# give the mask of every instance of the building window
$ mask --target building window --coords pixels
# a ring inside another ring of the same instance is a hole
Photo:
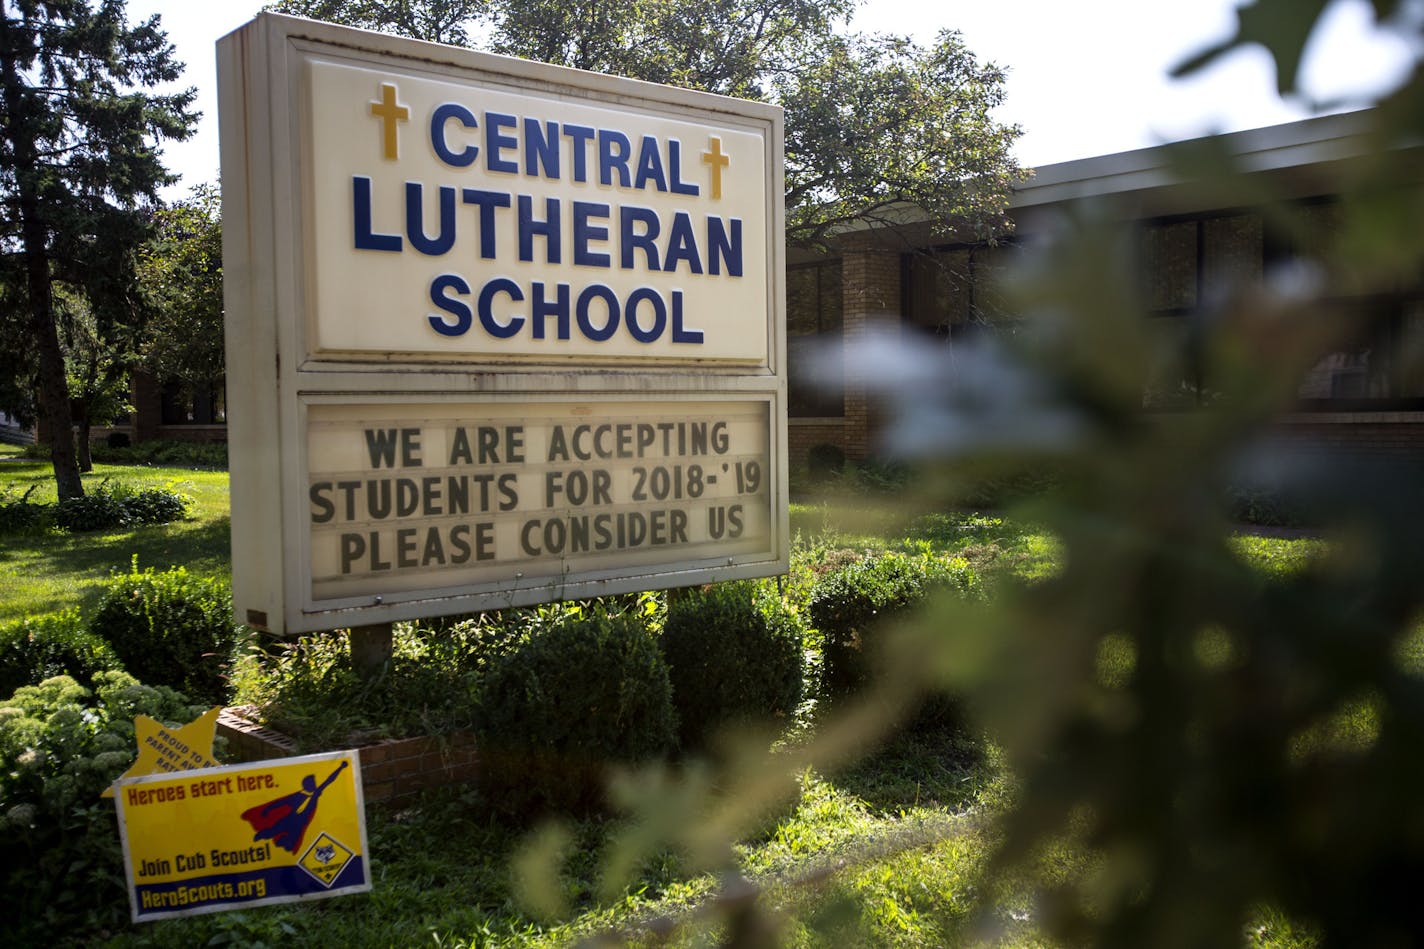
[[[1142,237],[1141,252],[1144,293],[1149,311],[1156,315],[1181,314],[1195,308],[1198,302],[1199,254],[1199,221],[1181,221],[1146,226]]]
[[[1301,409],[1312,411],[1424,410],[1424,296],[1399,299],[1370,299],[1339,302],[1340,319],[1347,320],[1357,328],[1343,345],[1320,360],[1305,376],[1297,392]]]
[[[1156,410],[1197,408],[1210,400],[1202,365],[1190,343],[1189,322],[1203,295],[1205,242],[1209,230],[1201,219],[1152,222],[1142,227],[1138,243],[1140,290],[1147,311],[1148,365],[1143,368],[1143,407]]]
[[[1144,403],[1150,409],[1188,408],[1211,402],[1211,385],[1188,333],[1189,322],[1203,304],[1264,279],[1271,271],[1297,264],[1330,260],[1341,226],[1338,204],[1316,200],[1294,205],[1286,216],[1270,222],[1255,212],[1230,212],[1144,224],[1139,241],[1141,288],[1151,322],[1155,359],[1146,371]],[[1424,372],[1418,368],[1424,355],[1424,297],[1417,292],[1381,297],[1339,298],[1330,301],[1342,325],[1352,328],[1345,343],[1319,361],[1303,378],[1297,393],[1302,411],[1362,411],[1424,408]]]
[[[910,255],[906,262],[907,277],[904,322],[907,329],[943,341],[959,337],[971,321],[974,301],[973,264],[969,248],[948,248]]]
[[[160,419],[162,425],[194,425],[225,424],[225,391],[221,382],[204,386],[188,386],[171,380],[163,386],[160,398]]]
[[[820,417],[835,418],[844,416],[844,373],[840,354],[843,336],[841,263],[838,259],[787,267],[788,414],[792,417]]]
[[[1142,228],[1139,245],[1141,289],[1148,311],[1155,316],[1185,315],[1197,309],[1200,304],[1261,280],[1266,252],[1266,238],[1263,218],[1255,213],[1228,213],[1203,218],[1149,223]]]
[[[1003,277],[1018,246],[1009,242],[992,245],[957,246],[910,254],[905,257],[904,325],[909,330],[947,342],[966,339],[990,326],[1005,327],[1013,322],[1002,291]]]

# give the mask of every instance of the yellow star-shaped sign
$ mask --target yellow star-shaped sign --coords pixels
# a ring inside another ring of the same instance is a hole
[[[146,715],[138,715],[134,721],[138,753],[136,762],[116,780],[146,775],[173,772],[219,766],[212,753],[220,707],[213,707],[195,720],[181,727],[171,728]],[[113,797],[114,792],[112,786],[101,795],[106,798]]]

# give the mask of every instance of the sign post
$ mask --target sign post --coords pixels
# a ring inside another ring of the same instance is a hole
[[[301,632],[782,573],[788,566],[782,118],[775,107],[265,14],[219,43],[234,601],[239,621],[272,631]]]

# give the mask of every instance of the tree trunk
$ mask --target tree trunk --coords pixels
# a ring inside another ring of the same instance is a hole
[[[47,255],[45,251],[43,229],[26,220],[23,228],[27,271],[28,304],[39,357],[38,373],[40,409],[51,431],[51,459],[60,500],[83,497],[84,493],[76,456],[67,379],[54,316]]]

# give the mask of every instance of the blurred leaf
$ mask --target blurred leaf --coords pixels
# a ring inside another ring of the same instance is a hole
[[[1193,56],[1173,69],[1171,75],[1179,78],[1201,70],[1225,55],[1245,45],[1256,44],[1263,46],[1272,57],[1276,66],[1277,92],[1284,96],[1296,92],[1301,61],[1308,41],[1316,23],[1332,0],[1254,0],[1237,8],[1238,26],[1234,36]]]
[[[543,921],[552,921],[564,918],[568,915],[570,907],[568,896],[562,877],[562,870],[575,844],[573,833],[565,823],[547,822],[539,827],[527,840],[512,860],[513,890],[522,908],[532,916]]]

